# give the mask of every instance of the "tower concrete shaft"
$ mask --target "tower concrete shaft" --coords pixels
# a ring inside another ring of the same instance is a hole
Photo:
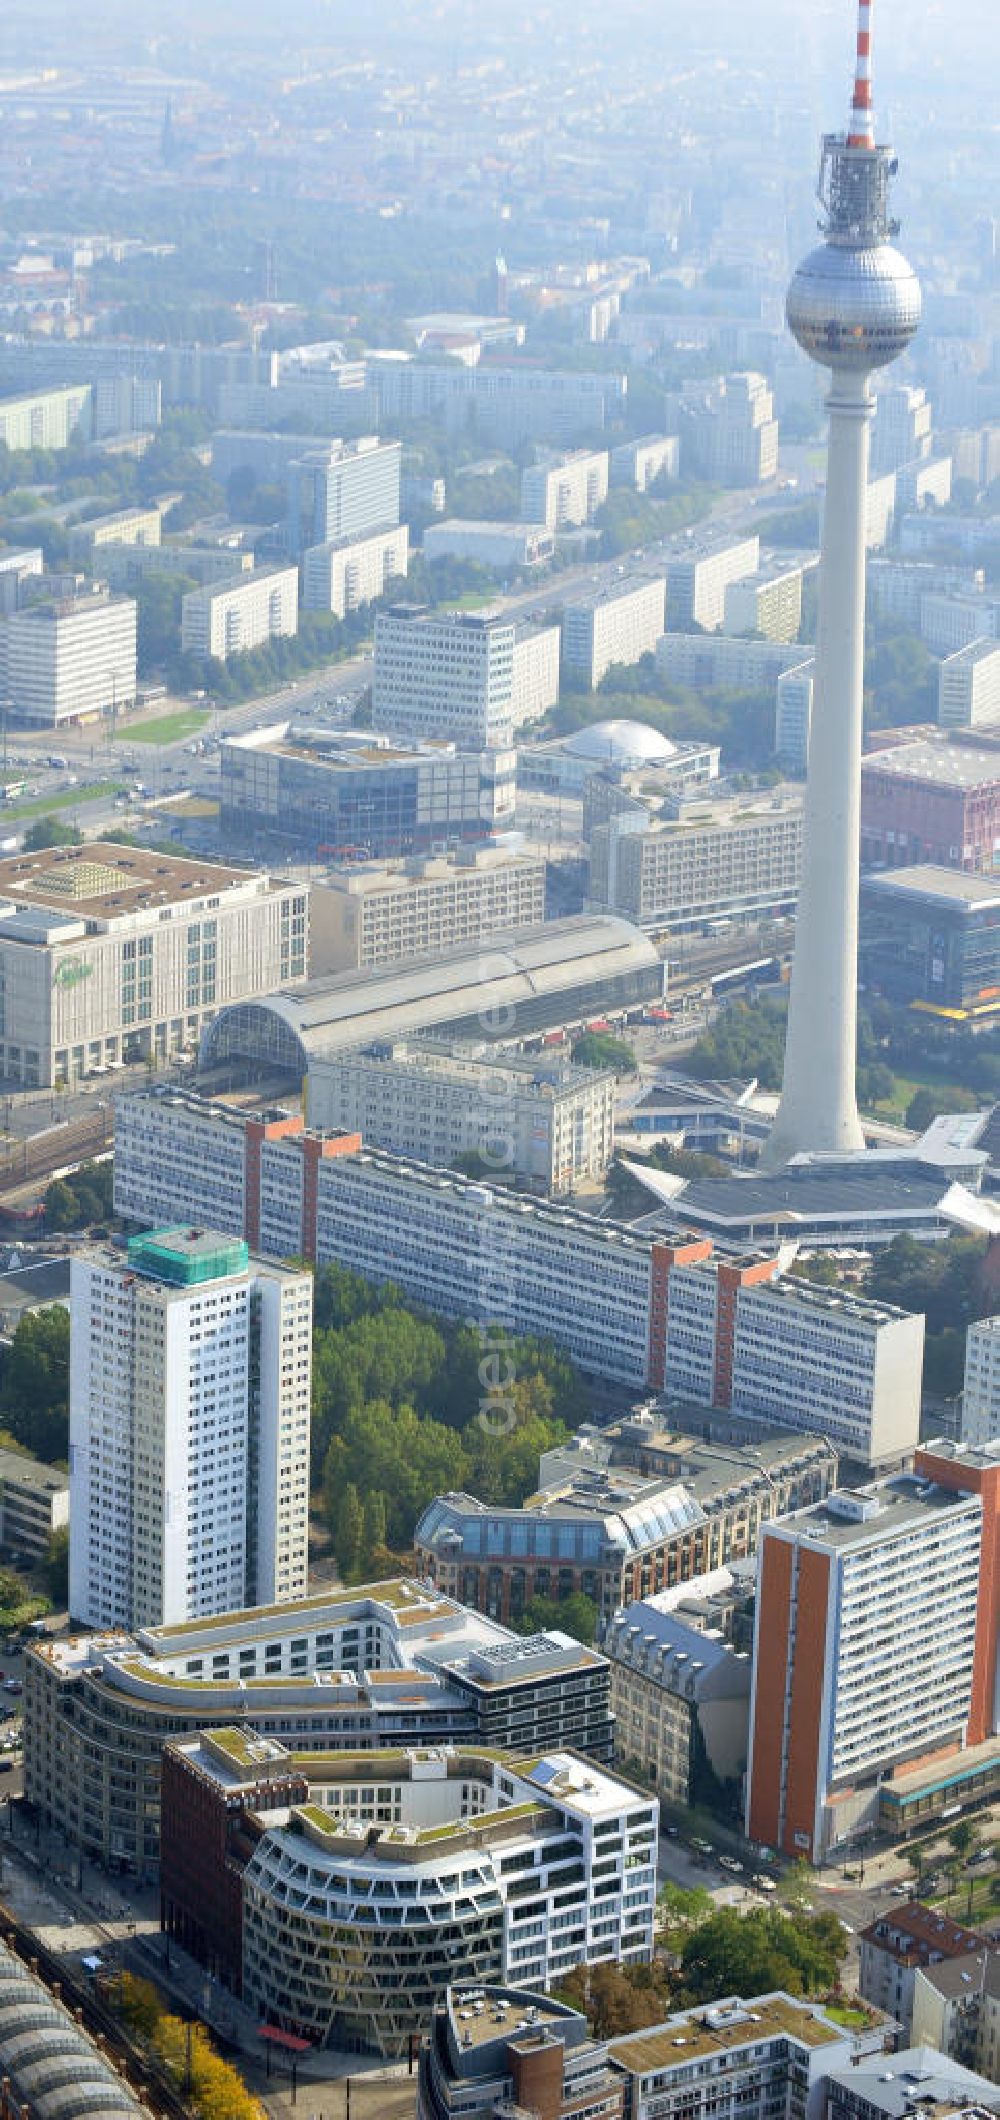
[[[897,228],[889,213],[889,186],[896,165],[889,149],[876,144],[872,114],[870,55],[870,0],[859,0],[856,71],[848,132],[824,138],[819,187],[825,241],[797,267],[785,305],[789,328],[809,357],[832,371],[828,467],[819,585],[819,615],[796,947],[791,984],[783,1086],[778,1113],[761,1162],[774,1169],[800,1152],[859,1152],[864,1146],[855,1095],[855,1063],[867,489],[872,372],[896,359],[911,342],[920,320],[920,290],[912,268],[891,243]]]
[[[822,544],[816,666],[804,819],[804,860],[791,988],[781,1105],[763,1159],[774,1168],[801,1150],[854,1152],[865,1145],[856,1104],[855,1067],[865,584],[865,517],[870,423],[873,407],[867,375],[849,371],[836,374],[829,400],[829,450]]]

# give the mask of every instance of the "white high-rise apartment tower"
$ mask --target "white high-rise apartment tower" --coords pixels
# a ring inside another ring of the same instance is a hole
[[[904,352],[920,323],[920,288],[911,267],[891,243],[897,225],[889,218],[888,193],[895,162],[888,147],[876,145],[871,97],[869,0],[859,0],[856,80],[848,132],[824,138],[819,187],[826,239],[796,270],[787,298],[787,321],[806,354],[832,371],[827,482],[820,569],[819,616],[804,833],[805,859],[800,890],[782,1097],[763,1160],[774,1169],[800,1151],[859,1151],[864,1145],[855,1092],[855,1053],[865,586],[865,520],[872,399],[869,376]]]
[[[312,1284],[310,1275],[252,1257],[242,1239],[184,1226],[154,1231],[130,1240],[127,1256],[109,1244],[89,1247],[73,1258],[71,1289],[70,1488],[70,1608],[75,1620],[95,1627],[175,1624],[257,1603],[281,1603],[301,1597],[306,1589],[311,1369]]]
[[[1000,1443],[1000,1316],[993,1316],[970,1324],[967,1334],[962,1405],[961,1437],[962,1443],[978,1449],[985,1449]]]

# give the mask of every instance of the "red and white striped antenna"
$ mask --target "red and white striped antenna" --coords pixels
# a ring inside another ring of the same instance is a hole
[[[871,0],[859,0],[856,68],[847,144],[850,148],[873,149],[875,145],[875,124],[872,102],[871,65]]]

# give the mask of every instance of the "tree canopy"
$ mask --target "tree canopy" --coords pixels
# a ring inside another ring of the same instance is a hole
[[[429,1317],[405,1305],[395,1287],[376,1288],[343,1268],[329,1266],[316,1275],[312,1435],[314,1480],[321,1481],[337,1559],[345,1574],[356,1576],[408,1554],[417,1516],[440,1491],[469,1488],[486,1501],[517,1504],[536,1486],[539,1455],[563,1440],[584,1412],[583,1390],[569,1359],[555,1346]],[[575,1624],[589,1626],[590,1613],[577,1613]]]
[[[24,851],[44,850],[55,846],[68,844],[77,845],[82,844],[83,832],[58,814],[44,814],[34,819],[24,832]]]
[[[690,2006],[733,1994],[748,1996],[780,1988],[793,1995],[819,1995],[834,1986],[848,1945],[845,1933],[833,1913],[811,1915],[796,1911],[789,1913],[770,1906],[745,1913],[725,1906],[695,1928],[681,1950],[679,2003]]]
[[[69,1423],[68,1408],[70,1327],[68,1311],[59,1304],[21,1317],[5,1359],[0,1384],[0,1422],[16,1440],[48,1464],[66,1461],[68,1450]]]
[[[101,1162],[84,1164],[68,1178],[53,1180],[46,1189],[44,1200],[45,1223],[47,1232],[77,1230],[108,1219],[113,1215],[113,1164],[110,1157]]]
[[[618,1073],[635,1073],[637,1066],[634,1051],[629,1043],[609,1032],[588,1030],[577,1039],[572,1048],[572,1059],[576,1065],[594,1069],[613,1069]]]
[[[561,1600],[539,1595],[528,1602],[520,1619],[515,1624],[518,1631],[526,1635],[558,1629],[586,1645],[592,1645],[596,1634],[598,1610],[595,1601],[583,1592],[575,1592]]]
[[[595,2036],[606,2039],[661,2022],[671,2011],[737,1995],[745,1998],[780,1988],[796,1996],[823,1997],[836,1987],[848,1937],[833,1913],[783,1912],[772,1906],[743,1913],[732,1907],[714,1909],[708,1893],[666,1885],[659,1901],[669,1944],[679,1959],[674,1970],[664,1964],[577,1966],[560,1983],[560,1997],[586,2013]]]

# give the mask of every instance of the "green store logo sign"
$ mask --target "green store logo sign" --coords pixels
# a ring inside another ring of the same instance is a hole
[[[53,984],[58,987],[73,988],[91,976],[92,966],[85,960],[66,960],[58,965],[53,974]]]

